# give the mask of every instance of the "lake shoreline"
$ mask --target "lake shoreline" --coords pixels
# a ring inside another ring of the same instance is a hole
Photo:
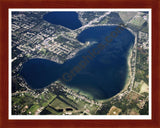
[[[78,89],[81,95],[85,94],[88,98],[90,98],[89,94],[93,95],[93,99],[97,101],[102,100],[108,99],[117,94],[117,93],[122,91],[125,86],[127,77],[128,77],[128,64],[127,66],[128,55],[130,52],[131,44],[135,43],[134,42],[134,38],[133,34],[126,30],[122,32],[124,33],[116,40],[120,43],[117,43],[116,45],[116,41],[113,41],[113,45],[111,47],[111,45],[105,48],[106,51],[105,51],[103,55],[101,53],[97,58],[88,50],[98,50],[97,46],[91,47],[88,46],[88,49],[85,48],[84,54],[80,56],[74,57],[70,60],[66,61],[65,63],[61,65],[54,63],[47,63],[49,62],[45,60],[45,64],[36,59],[34,60],[30,60],[27,64],[29,65],[24,65],[23,72],[22,71],[23,75],[27,80],[28,78],[28,83],[30,83],[38,89],[37,87],[44,87],[51,82],[53,82],[57,79],[62,77],[67,78],[71,78],[76,76],[74,75],[79,75],[73,80],[72,81],[68,81],[69,86],[75,85],[80,89]],[[107,34],[111,33],[117,27],[115,26],[106,26],[104,27],[96,27],[90,28],[84,31],[79,34],[79,39],[78,39],[80,42],[93,41],[104,43],[106,43],[106,40],[104,40]],[[81,73],[77,74],[74,74],[79,70],[75,71],[77,64],[81,63],[82,57],[87,61],[88,61],[92,60],[94,56],[95,58],[92,63],[89,63],[90,68],[85,68]],[[125,55],[121,60],[119,57],[119,53],[123,55]],[[98,70],[94,70],[95,66],[96,68],[100,68]],[[127,36],[127,39],[124,39],[123,36]],[[124,50],[119,50],[119,48],[122,49],[124,48]],[[118,65],[117,62],[121,62]],[[116,67],[112,68],[112,65]],[[85,87],[84,85],[88,86],[89,87]],[[123,74],[121,77],[119,75]],[[114,86],[110,88],[109,89],[110,86]],[[113,58],[113,61],[110,60]],[[81,50],[80,54],[83,50]],[[114,80],[117,79],[116,81]]]
[[[111,100],[123,92],[127,90],[129,85],[130,85],[131,77],[132,79],[131,65],[132,52],[133,48],[131,47],[128,54],[127,59],[128,68],[127,77],[123,88],[120,92],[113,96],[107,99],[101,100],[95,100],[102,103],[107,101]]]
[[[128,69],[127,73],[127,77],[124,85],[122,90],[120,92],[113,96],[109,98],[100,100],[98,99],[94,99],[94,100],[99,102],[102,103],[108,101],[112,99],[123,92],[128,89],[128,87],[130,84],[131,78],[132,78],[131,65],[132,52],[133,48],[131,47],[127,56],[127,63],[128,67],[127,71]],[[93,97],[91,94],[87,93],[84,91],[80,89],[69,87],[71,89],[76,92],[80,92],[78,93],[89,98],[91,98],[92,101]],[[66,87],[68,88],[67,84]]]

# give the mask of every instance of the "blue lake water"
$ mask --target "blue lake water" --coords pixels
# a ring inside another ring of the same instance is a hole
[[[73,30],[78,28],[82,26],[82,25],[79,19],[78,18],[78,14],[75,12],[50,12],[46,14],[45,14],[43,18],[45,20],[53,24],[60,25],[61,25],[68,28]]]
[[[91,95],[96,99],[103,99],[112,97],[123,89],[127,76],[128,71],[127,58],[129,50],[134,43],[134,36],[127,30],[125,29],[119,33],[103,50],[100,50],[99,54],[95,55],[95,57],[87,63],[86,67],[79,72],[72,75],[72,80],[65,82],[68,86],[82,90],[87,93]],[[23,67],[21,71],[21,75],[23,76],[30,87],[36,89],[45,87],[56,80],[63,77],[61,76],[65,73],[71,75],[70,71],[82,61],[84,56],[87,56],[90,51],[90,53],[99,46],[97,44],[106,44],[106,36],[109,36],[112,32],[116,30],[117,26],[100,26],[96,27],[92,27],[85,30],[80,33],[77,38],[80,41],[84,43],[87,41],[96,42],[96,43],[88,47],[81,51],[73,58],[67,61],[63,64],[58,64],[54,62],[48,60],[42,59],[32,59],[27,62],[23,64]]]

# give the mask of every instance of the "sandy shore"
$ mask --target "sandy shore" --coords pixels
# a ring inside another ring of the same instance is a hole
[[[126,90],[128,87],[130,83],[132,75],[131,68],[131,64],[132,52],[132,48],[130,48],[128,57],[127,62],[128,60],[128,69],[127,78],[125,82],[124,88],[121,90]]]

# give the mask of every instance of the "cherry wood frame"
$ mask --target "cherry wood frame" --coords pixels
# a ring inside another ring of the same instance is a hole
[[[15,1],[7,0],[0,0],[0,128],[43,128],[43,127],[48,128],[54,127],[56,128],[60,127],[61,128],[75,128],[73,127],[85,128],[83,127],[89,128],[91,127],[96,128],[103,127],[101,128],[111,127],[115,127],[124,128],[129,127],[156,128],[160,127],[160,83],[160,59],[159,55],[160,55],[159,49],[160,47],[159,43],[160,43],[159,39],[160,35],[159,31],[160,29],[160,0],[102,0],[51,0],[53,1],[45,0],[13,0]],[[8,43],[9,39],[8,34],[8,8],[107,8],[151,8],[152,10],[152,119],[150,120],[9,120],[8,117],[8,59]]]

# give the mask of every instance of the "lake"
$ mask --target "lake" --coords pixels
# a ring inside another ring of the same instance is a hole
[[[72,80],[65,82],[69,87],[78,89],[92,96],[96,99],[104,99],[109,98],[115,95],[123,89],[128,73],[128,67],[127,60],[130,48],[134,45],[134,35],[126,29],[121,32],[102,50],[86,65],[86,67],[72,77]],[[93,44],[82,50],[73,58],[68,60],[62,64],[58,64],[54,62],[48,60],[42,59],[32,59],[27,62],[23,64],[23,67],[21,71],[21,74],[31,88],[37,89],[45,87],[56,80],[62,77],[65,72],[70,73],[74,66],[75,66],[82,60],[83,56],[87,56],[89,51],[97,47],[99,43],[106,44],[106,37],[110,35],[114,31],[116,30],[117,26],[99,26],[95,27],[91,27],[86,29],[79,34],[77,38],[80,41],[84,43],[88,41]]]
[[[43,18],[45,20],[53,24],[60,25],[61,25],[68,28],[73,30],[78,28],[82,26],[82,25],[78,17],[78,14],[75,12],[50,12],[46,14],[45,14]]]

